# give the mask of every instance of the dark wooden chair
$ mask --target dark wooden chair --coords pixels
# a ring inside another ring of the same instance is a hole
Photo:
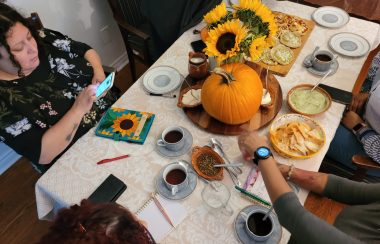
[[[156,60],[153,54],[154,50],[154,45],[151,39],[149,23],[147,21],[141,14],[140,9],[140,0],[108,0],[110,6],[113,13],[113,16],[118,25],[122,35],[129,59],[129,63],[133,81],[137,81],[135,58],[144,64],[150,66]]]
[[[380,173],[380,164],[377,163],[373,161],[370,157],[366,156],[358,155],[354,155],[352,158],[352,162],[357,168],[353,175],[349,178],[352,180],[357,181],[362,181],[366,176],[367,170],[378,170]]]

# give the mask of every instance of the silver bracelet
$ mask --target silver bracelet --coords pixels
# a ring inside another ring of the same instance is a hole
[[[286,180],[289,181],[290,181],[292,175],[295,167],[293,163],[290,167],[290,168],[287,174]]]

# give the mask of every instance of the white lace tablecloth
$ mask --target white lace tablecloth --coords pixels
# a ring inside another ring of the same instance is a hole
[[[39,179],[36,185],[36,199],[39,219],[51,219],[59,208],[77,204],[83,199],[88,197],[111,172],[127,184],[127,189],[120,197],[117,202],[134,212],[138,210],[149,197],[150,192],[155,191],[154,179],[161,168],[175,159],[161,156],[155,149],[156,141],[163,129],[171,125],[181,125],[190,131],[194,139],[193,146],[207,144],[210,137],[215,137],[223,143],[226,153],[233,162],[243,162],[237,143],[237,137],[211,134],[195,126],[176,105],[177,99],[150,96],[143,90],[141,78],[116,102],[115,106],[136,110],[154,112],[156,116],[146,142],[142,145],[119,142],[95,136],[93,128],[80,139]],[[238,243],[233,226],[236,215],[242,209],[251,203],[234,190],[231,178],[226,174],[223,181],[231,190],[230,204],[234,211],[233,215],[229,217],[224,217],[220,214],[210,212],[203,203],[201,197],[201,192],[205,185],[203,181],[199,180],[195,190],[189,197],[181,201],[188,211],[187,217],[162,243]],[[302,66],[303,59],[318,45],[323,49],[327,49],[329,39],[333,34],[341,32],[353,32],[361,35],[367,39],[371,44],[375,42],[379,28],[379,24],[352,18],[347,25],[339,29],[327,29],[316,26],[292,68],[286,77],[277,77],[283,90],[284,98],[290,88],[302,82],[314,83],[318,78],[308,73]],[[339,124],[344,106],[333,102],[330,109],[322,115],[315,117],[324,127],[327,137],[327,143],[319,154],[311,159],[294,161],[296,167],[317,171]],[[160,58],[154,65],[169,65],[177,68],[183,75],[187,75],[188,53],[191,49],[190,42],[199,39],[199,35],[192,35],[192,29],[182,35]],[[356,58],[339,57],[339,69],[334,75],[327,79],[328,84],[347,90],[351,90],[353,86],[366,57]],[[265,1],[271,9],[310,19],[314,8],[288,2]],[[101,159],[115,157],[124,154],[131,154],[129,158],[102,165],[95,164]],[[251,166],[251,162],[244,162],[243,174],[239,176],[240,181],[244,182]],[[282,163],[290,164],[291,160],[283,158],[274,153],[277,160]],[[289,239],[289,233],[284,229],[281,243],[286,243]],[[303,204],[308,192],[301,190],[298,195]],[[279,115],[289,112],[284,100],[283,105]],[[190,161],[190,152],[177,158]],[[260,132],[265,135],[268,129],[264,128]],[[198,29],[204,25],[199,23]]]

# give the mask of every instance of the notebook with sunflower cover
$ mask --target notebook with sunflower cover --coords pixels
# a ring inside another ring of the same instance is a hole
[[[122,108],[110,107],[102,118],[95,132],[97,136],[109,138],[118,141],[126,141],[136,143],[143,144],[149,132],[151,126],[156,115],[148,112],[143,112],[125,109]]]

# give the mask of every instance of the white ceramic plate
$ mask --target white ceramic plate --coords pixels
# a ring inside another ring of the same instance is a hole
[[[344,33],[339,33],[335,35],[330,38],[329,43],[330,48],[334,50],[336,52],[343,55],[353,57],[360,57],[366,54],[370,49],[370,45],[368,41],[366,39],[359,35],[353,33],[343,32]]]
[[[180,86],[182,79],[181,75],[175,68],[168,66],[158,66],[151,69],[146,72],[143,78],[143,85],[145,89],[149,92],[156,94],[165,94],[171,92],[175,90]]]
[[[343,26],[348,22],[350,17],[349,17],[348,13],[341,9],[336,7],[328,6],[324,6],[326,7],[321,7],[315,10],[312,15],[313,20],[319,24],[320,25],[329,28],[339,28]]]

